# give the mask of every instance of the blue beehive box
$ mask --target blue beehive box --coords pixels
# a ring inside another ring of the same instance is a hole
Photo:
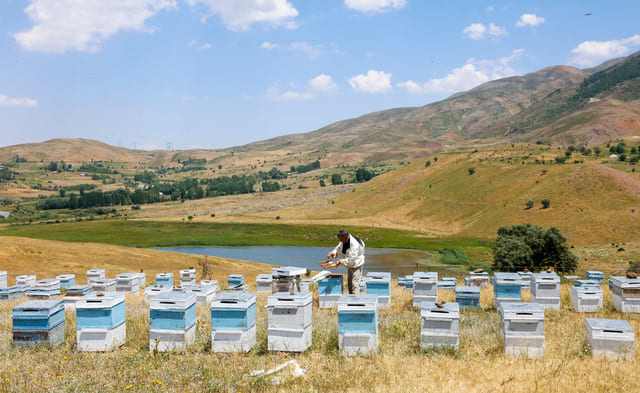
[[[90,286],[88,285],[73,285],[69,287],[68,287],[66,291],[66,295],[71,296],[83,296],[89,294],[90,290]]]
[[[323,295],[342,294],[343,290],[343,275],[332,275],[318,281],[318,291],[319,295]]]
[[[378,330],[378,296],[369,294],[363,294],[361,295],[342,295],[338,302],[338,336],[340,355],[374,354],[377,352]]]
[[[156,286],[163,287],[173,287],[174,282],[173,275],[172,273],[158,273],[156,276]]]
[[[405,275],[406,285],[406,289],[411,290],[415,289],[414,288],[414,284],[413,275],[407,275],[406,277]]]
[[[173,291],[159,294],[151,299],[150,304],[150,328],[153,330],[187,330],[194,326],[196,321],[196,298],[192,293],[179,291]]]
[[[460,306],[462,308],[476,308],[480,306],[480,287],[469,287],[465,286],[463,287],[456,287],[455,291],[455,295],[456,301]]]
[[[405,277],[399,277],[398,280],[398,286],[401,287],[405,287],[406,289],[407,282],[407,278]]]
[[[244,285],[244,275],[240,274],[233,274],[228,276],[228,286],[233,286]]]
[[[376,295],[378,296],[378,307],[384,308],[390,306],[390,298],[391,290],[390,286],[391,282],[391,274],[388,272],[369,272],[366,277],[366,293]]]
[[[521,276],[517,273],[495,273],[493,278],[494,292],[496,301],[521,301]]]
[[[604,273],[600,271],[586,271],[586,279],[589,280],[593,280],[600,281],[600,282],[604,281]]]
[[[75,285],[75,274],[62,274],[64,275],[59,275],[55,277],[60,281],[60,288],[68,288],[74,285]]]
[[[437,289],[440,290],[455,290],[457,283],[457,279],[453,277],[445,277],[443,278],[437,282]]]
[[[599,288],[601,284],[601,281],[589,279],[585,280],[581,280],[579,279],[574,281],[574,286],[577,287],[592,287]]]
[[[15,346],[54,345],[58,345],[64,343],[64,335],[65,317],[64,304],[62,300],[29,300],[13,308],[12,314],[13,326],[13,341]]]
[[[0,300],[12,300],[17,299],[23,296],[27,288],[28,287],[16,285],[10,287],[4,288],[0,288]]]
[[[125,305],[125,297],[123,293],[111,292],[109,293],[91,293],[82,297],[76,304],[77,326],[77,330],[88,329],[112,329],[125,323],[126,318]]]
[[[215,297],[211,307],[211,317],[212,329],[230,329],[245,330],[255,325],[256,321],[256,315],[255,294],[247,293],[222,293]]]

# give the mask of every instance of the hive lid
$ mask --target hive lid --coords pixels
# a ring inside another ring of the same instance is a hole
[[[255,303],[256,296],[254,293],[240,292],[224,292],[219,294],[213,299],[212,304],[215,303],[229,304],[230,305],[236,304],[239,306],[246,303]]]
[[[193,293],[187,292],[165,291],[167,292],[162,292],[157,295],[150,300],[150,307],[153,309],[184,309],[193,305],[196,303],[196,298]]]
[[[272,269],[272,275],[275,277],[289,277],[298,276],[306,274],[307,269],[305,268],[290,266],[285,266],[281,267]]]
[[[46,310],[57,311],[57,309],[64,306],[64,300],[29,300],[22,303],[14,307],[13,306],[13,311],[38,310]]]
[[[302,305],[309,304],[312,300],[312,292],[278,292],[272,294],[268,296],[267,303],[268,305],[272,305],[276,304],[281,305],[285,304],[298,305]]]
[[[56,276],[56,279],[61,280],[67,280],[75,278],[75,274],[64,274]]]
[[[338,300],[337,305],[352,305],[361,303],[367,305],[371,304],[376,305],[377,303],[377,295],[371,294],[342,294]]]
[[[368,272],[366,276],[368,281],[371,280],[386,280],[390,281],[391,277],[391,273],[389,272]]]
[[[513,313],[517,314],[524,313],[540,313],[544,314],[544,310],[540,304],[533,302],[500,302],[500,308],[503,314],[508,313]]]
[[[121,303],[125,303],[125,294],[120,292],[93,292],[81,297],[76,303],[77,307],[82,308],[99,308],[112,307]]]
[[[574,286],[570,288],[571,291],[577,293],[575,294],[588,293],[599,294],[603,294],[603,290],[598,287],[584,286]]]
[[[444,303],[442,307],[438,307],[433,301],[423,301],[420,305],[421,311],[426,311],[432,313],[453,314],[451,315],[459,314],[460,307],[458,303],[454,302]]]
[[[461,293],[477,293],[479,296],[480,292],[480,288],[479,287],[459,286],[460,287],[456,287],[456,294]]]
[[[590,318],[586,318],[585,322],[587,326],[589,326],[595,330],[612,330],[624,332],[634,332],[634,328],[630,324],[628,321],[624,320],[610,319]]]

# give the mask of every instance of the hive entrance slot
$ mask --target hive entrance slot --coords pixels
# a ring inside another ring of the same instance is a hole
[[[612,333],[623,334],[624,332],[620,330],[603,329],[603,332],[606,333]]]

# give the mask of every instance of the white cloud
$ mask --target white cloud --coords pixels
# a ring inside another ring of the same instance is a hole
[[[534,27],[539,25],[545,22],[545,18],[543,17],[539,17],[534,14],[523,14],[520,18],[516,23],[515,26],[518,27],[525,27],[529,26]]]
[[[233,31],[248,31],[253,24],[263,24],[269,27],[297,28],[294,18],[299,14],[289,1],[285,0],[185,0],[192,6],[202,5],[208,8],[208,13],[203,20],[215,15],[219,16],[223,24]]]
[[[304,42],[294,42],[289,45],[289,50],[296,52],[300,52],[304,54],[308,57],[312,59],[316,58],[326,53],[322,45],[315,45],[315,46],[303,41]]]
[[[280,89],[278,84],[268,90],[266,97],[275,101],[297,101],[314,99],[318,93],[334,93],[337,89],[337,85],[335,84],[330,76],[324,74],[320,74],[308,82],[308,88],[303,91],[293,91],[295,90],[283,91]],[[291,89],[296,89],[296,84],[292,82],[288,84]]]
[[[632,49],[640,46],[640,35],[636,35],[622,40],[598,41],[585,41],[570,51],[573,55],[569,64],[586,67],[595,66],[609,59],[626,55],[630,53]]]
[[[507,34],[506,28],[499,26],[495,25],[494,23],[490,23],[488,27],[480,23],[475,23],[466,27],[462,32],[470,38],[476,40],[487,38],[487,35],[495,37]]]
[[[52,53],[63,53],[70,50],[93,52],[99,51],[101,43],[120,31],[152,32],[154,29],[145,25],[146,21],[162,10],[176,8],[176,0],[30,0],[30,4],[25,10],[29,18],[35,25],[29,30],[13,34],[19,45],[25,50]]]
[[[349,8],[365,13],[373,13],[391,11],[389,10],[403,8],[406,4],[406,0],[345,0],[345,5]]]
[[[392,74],[381,71],[370,70],[366,75],[362,74],[352,77],[349,82],[353,89],[357,91],[372,93],[383,93],[392,90],[391,79]]]
[[[33,107],[38,105],[38,101],[30,98],[12,98],[2,94],[0,94],[0,106],[20,106]]]
[[[329,93],[333,92],[337,90],[337,86],[329,75],[321,74],[314,78],[309,82],[311,89],[315,91]]]
[[[263,42],[261,45],[261,49],[268,50],[270,50],[275,49],[279,47],[279,45],[274,43],[268,42]]]
[[[198,49],[203,50],[207,50],[211,48],[212,46],[212,44],[208,43],[207,43],[200,45],[198,48]]]
[[[515,75],[513,68],[509,65],[512,61],[521,56],[524,51],[520,49],[513,51],[511,55],[495,60],[483,60],[469,59],[466,64],[458,68],[454,68],[446,77],[433,79],[421,84],[411,80],[403,82],[397,84],[397,86],[406,88],[409,93],[417,94],[451,93],[468,90],[474,87],[489,81]]]

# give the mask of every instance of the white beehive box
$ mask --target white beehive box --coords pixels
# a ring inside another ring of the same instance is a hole
[[[477,272],[479,273],[470,272],[465,279],[465,285],[472,287],[484,287],[488,286],[489,282],[489,272]]]
[[[145,287],[146,287],[146,273],[142,272],[138,272],[140,273],[136,273],[138,277],[139,282],[139,286],[141,289]]]
[[[7,272],[5,271],[0,271],[0,288],[6,288],[8,287],[7,280]]]
[[[268,320],[268,350],[273,351],[284,351],[303,352],[311,346],[312,334],[312,294],[308,292],[301,292],[295,293],[281,292],[270,295],[267,300]]]
[[[531,275],[531,289],[530,287],[531,295],[531,302],[536,302],[545,309],[560,310],[560,277],[555,273],[548,273],[536,273]]]
[[[421,347],[425,349],[432,347],[445,346],[458,347],[460,309],[458,303],[446,303],[443,307],[439,307],[433,302],[423,302],[421,306]]]
[[[116,276],[116,292],[120,292],[132,294],[139,294],[140,290],[140,282],[139,278],[138,273],[121,273]]]
[[[116,292],[117,283],[115,279],[97,279],[93,280],[89,283],[92,292]]]
[[[193,294],[183,290],[175,290],[157,295],[150,300],[150,326],[149,347],[150,351],[162,351],[185,350],[187,346],[195,343],[196,324],[196,298]]]
[[[34,275],[21,275],[16,277],[16,285],[19,286],[25,286],[30,288],[34,286],[35,286],[36,280],[36,276]]]
[[[306,268],[295,267],[291,266],[285,266],[272,269],[272,293],[285,292],[299,292],[302,290],[301,285],[301,275],[306,274]]]
[[[160,273],[156,274],[156,286],[159,286],[172,288],[174,283],[173,274],[171,273]]]
[[[190,286],[185,286],[184,289],[188,292],[192,294],[196,297],[196,303],[204,305],[209,306],[214,298],[218,293],[221,289],[216,285],[192,285]]]
[[[586,326],[586,334],[587,340],[590,344],[593,357],[605,357],[609,359],[628,359],[633,358],[634,352],[635,331],[631,325],[625,320],[600,319],[594,318],[586,318],[585,324]]]
[[[270,274],[258,274],[256,278],[256,291],[260,293],[271,293],[272,291],[272,275]]]
[[[601,310],[603,307],[603,292],[600,288],[588,287],[575,287],[575,286],[570,289],[571,303],[572,307],[578,312],[595,312]]]
[[[544,310],[538,303],[526,303],[502,302],[499,309],[501,317],[501,330],[506,353],[512,355],[524,355],[528,357],[538,357],[543,355],[545,342],[544,321]]]
[[[43,279],[36,282],[31,289],[26,291],[26,296],[36,299],[49,299],[53,297],[61,296],[60,285],[60,281],[57,279]]]
[[[62,274],[55,277],[60,281],[60,287],[63,288],[67,288],[71,286],[75,285],[75,274]]]
[[[82,297],[76,301],[77,341],[77,348],[81,351],[110,351],[114,350],[125,343],[126,339],[126,322],[125,297],[123,293],[111,292],[101,293],[91,293]]]
[[[369,355],[377,353],[378,333],[378,305],[377,307],[378,296],[370,294],[346,294],[341,296],[337,303],[338,311],[338,327],[339,349],[340,354],[349,356],[354,355]]]
[[[437,272],[415,272],[413,275],[413,307],[420,307],[422,302],[433,302],[437,301],[438,289],[437,285],[438,281],[438,276]]]
[[[220,294],[213,299],[211,306],[212,348],[213,352],[247,352],[256,344],[256,295],[249,293],[232,293],[226,292]]]
[[[105,273],[105,269],[89,269],[91,270],[87,270],[87,282],[89,283],[92,281],[97,280],[101,280],[106,278]]]
[[[186,269],[180,270],[180,286],[192,285],[196,285],[197,283],[196,270],[192,268],[188,269]]]
[[[613,277],[610,277],[610,283],[613,294],[612,297],[612,302],[613,308],[621,312],[640,313],[640,278],[632,279],[622,276],[617,276]]]

